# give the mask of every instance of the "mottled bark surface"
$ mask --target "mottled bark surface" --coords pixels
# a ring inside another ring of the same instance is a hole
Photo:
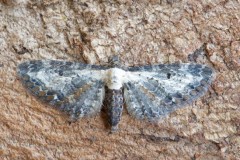
[[[74,1],[46,0],[39,1],[1,0],[0,5],[0,138],[0,159],[240,159],[240,114],[239,110],[240,96],[240,0],[208,1],[188,0],[142,0],[138,1],[124,0],[107,1],[95,0]],[[117,133],[109,134],[105,112],[93,118],[82,119],[74,123],[68,124],[66,116],[42,103],[26,92],[16,75],[16,66],[24,61],[36,59],[53,59],[75,61],[82,61],[93,64],[106,64],[109,57],[117,53],[125,65],[134,65],[178,62],[187,62],[191,60],[211,66],[216,70],[216,79],[208,93],[190,106],[178,110],[158,124],[150,124],[146,122],[136,120],[128,115],[125,108]],[[202,51],[191,54],[202,46]]]

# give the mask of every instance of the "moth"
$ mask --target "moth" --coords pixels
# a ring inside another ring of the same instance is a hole
[[[108,119],[112,132],[116,131],[122,115],[124,100],[129,114],[138,119],[144,119],[152,122],[157,121],[173,112],[177,109],[182,107],[192,102],[204,94],[207,90],[213,79],[214,75],[213,69],[205,65],[190,63],[179,63],[167,64],[149,65],[133,67],[124,67],[117,56],[114,55],[107,66],[93,65],[77,62],[60,61],[52,60],[37,60],[25,62],[18,66],[18,74],[23,83],[31,93],[41,100],[68,114],[71,121],[75,121],[80,118],[95,115],[100,112],[104,99],[106,100]]]

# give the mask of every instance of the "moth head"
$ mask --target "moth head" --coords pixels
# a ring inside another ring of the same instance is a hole
[[[110,57],[108,61],[111,67],[120,67],[121,66],[121,62],[118,56],[117,55],[113,55],[115,56]]]

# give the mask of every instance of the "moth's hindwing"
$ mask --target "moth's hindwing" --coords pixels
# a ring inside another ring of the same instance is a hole
[[[212,69],[204,65],[196,64],[179,64],[175,64],[161,65],[150,66],[130,67],[129,70],[130,71],[129,75],[128,82],[124,84],[124,98],[126,102],[127,108],[129,113],[135,117],[141,119],[145,118],[151,121],[157,120],[165,116],[179,108],[191,102],[201,96],[206,92],[214,77],[214,73]]]
[[[24,84],[30,92],[43,101],[48,103],[54,106],[62,111],[66,112],[70,114],[71,120],[75,120],[81,117],[93,115],[100,111],[101,107],[104,97],[105,92],[104,88],[104,84],[101,78],[99,71],[107,69],[105,67],[80,63],[69,62],[61,61],[31,61],[20,64],[18,68],[18,74]]]

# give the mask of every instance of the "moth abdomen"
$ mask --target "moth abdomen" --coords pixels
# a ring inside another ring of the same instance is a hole
[[[108,122],[111,127],[111,131],[113,132],[117,130],[118,128],[118,123],[120,122],[123,109],[123,93],[122,88],[118,89],[119,90],[113,89],[109,89],[107,86],[106,89],[106,98],[107,106]]]

